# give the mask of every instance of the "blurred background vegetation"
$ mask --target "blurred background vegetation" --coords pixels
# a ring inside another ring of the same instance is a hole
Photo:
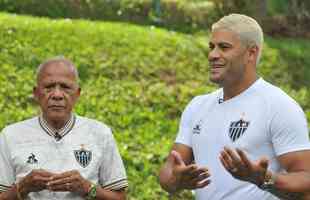
[[[109,21],[123,21],[147,25],[154,24],[170,29],[186,32],[192,32],[202,30],[210,26],[210,24],[223,15],[234,12],[247,14],[256,18],[264,27],[265,32],[274,35],[278,34],[288,36],[306,36],[310,37],[310,1],[304,0],[208,0],[43,0],[0,0],[0,10],[10,12],[21,14],[28,14],[36,16],[44,16],[54,18],[78,18]]]
[[[267,33],[262,60],[258,69],[260,74],[267,80],[279,86],[300,103],[310,120],[310,60],[307,52],[310,48],[310,1],[291,0],[159,0],[6,0],[0,0],[0,52],[0,129],[7,125],[36,115],[39,111],[32,98],[32,90],[36,68],[43,60],[59,55],[63,55],[74,61],[80,71],[82,91],[82,95],[75,111],[79,114],[98,119],[112,127],[125,163],[130,183],[128,200],[168,199],[168,195],[161,189],[157,181],[158,171],[172,144],[176,134],[181,112],[193,96],[214,90],[217,87],[208,81],[208,40],[210,24],[225,14],[233,12],[244,13],[254,17],[260,22]],[[174,198],[188,200],[193,198],[191,192],[184,192]]]

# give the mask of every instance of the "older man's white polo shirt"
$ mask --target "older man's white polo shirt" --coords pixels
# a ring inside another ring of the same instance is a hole
[[[29,173],[34,169],[42,169],[56,173],[59,173],[71,170],[78,170],[84,178],[92,182],[100,184],[104,188],[112,190],[117,190],[128,186],[125,170],[113,136],[110,129],[102,123],[95,120],[77,116],[71,131],[64,135],[60,140],[56,139],[47,133],[42,127],[39,122],[39,118],[37,117],[11,125],[5,128],[0,135],[0,192],[6,191],[11,186]],[[78,200],[82,198],[75,194],[67,192],[51,192],[47,190],[29,194],[27,199],[65,199],[74,199]]]

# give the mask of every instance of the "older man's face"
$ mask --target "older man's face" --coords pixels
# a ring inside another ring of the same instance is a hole
[[[65,123],[69,119],[72,110],[80,94],[80,89],[77,82],[74,72],[72,68],[65,65],[61,62],[55,62],[51,63],[43,68],[38,77],[37,83],[37,87],[34,88],[34,95],[40,106],[43,113],[45,119],[52,124],[56,122]],[[58,126],[54,128],[59,128]]]

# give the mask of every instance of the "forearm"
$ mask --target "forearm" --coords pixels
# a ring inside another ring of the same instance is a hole
[[[292,172],[290,173],[281,173],[274,175],[275,178],[273,187],[272,187],[267,191],[283,199],[292,200],[309,200],[309,196],[305,194],[310,191],[310,173],[308,172]]]
[[[0,200],[19,200],[17,196],[17,190],[16,185],[13,185],[10,189],[4,192],[0,193]]]
[[[276,178],[275,185],[278,189],[288,192],[295,192],[302,193],[309,192],[310,188],[310,172],[304,172],[293,172],[285,174],[277,174]]]
[[[175,177],[173,175],[172,170],[167,164],[161,168],[159,178],[159,182],[162,188],[169,193],[172,194],[176,192],[178,190]]]
[[[126,193],[125,189],[124,189],[117,191],[113,191],[109,190],[99,187],[97,187],[97,191],[96,198],[98,200],[125,200],[126,198]]]

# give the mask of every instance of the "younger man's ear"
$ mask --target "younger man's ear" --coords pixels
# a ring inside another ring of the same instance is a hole
[[[249,56],[251,61],[255,61],[255,63],[258,55],[259,50],[259,46],[258,48],[255,44],[255,46],[250,47],[248,53],[249,51]]]

